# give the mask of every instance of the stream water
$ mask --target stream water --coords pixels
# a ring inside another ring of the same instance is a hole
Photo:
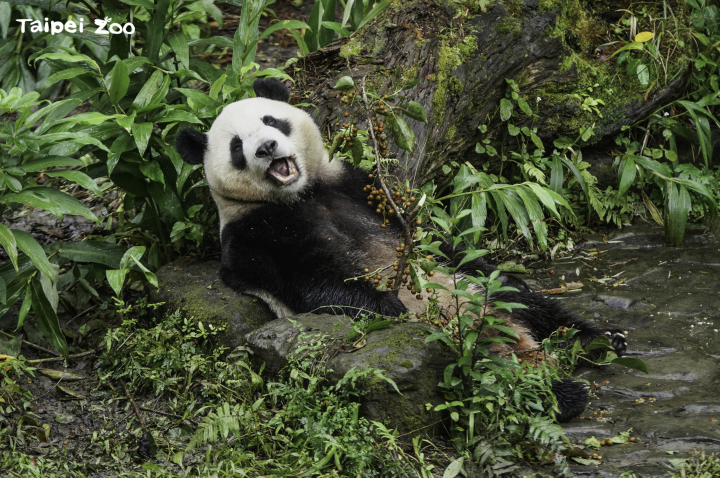
[[[664,476],[668,459],[687,458],[692,451],[704,450],[707,454],[720,451],[720,287],[720,237],[690,230],[682,247],[667,246],[661,227],[642,225],[624,229],[602,238],[594,237],[572,258],[557,259],[536,270],[529,283],[536,289],[556,289],[561,281],[583,283],[581,290],[554,295],[582,317],[593,320],[598,326],[619,328],[628,332],[628,356],[642,359],[647,363],[649,374],[615,365],[601,369],[580,369],[577,374],[593,383],[595,395],[586,414],[564,426],[572,441],[581,443],[593,436],[602,441],[630,429],[638,442],[602,447],[597,452],[603,459],[600,465],[573,465],[574,476],[615,477],[629,469],[648,476]]]

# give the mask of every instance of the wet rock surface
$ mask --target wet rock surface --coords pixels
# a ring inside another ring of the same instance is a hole
[[[600,466],[573,465],[575,476],[614,477],[625,471],[631,470],[651,476],[662,476],[668,471],[663,465],[670,458],[685,458],[688,452],[701,449],[708,453],[720,451],[720,296],[720,240],[716,236],[689,231],[683,247],[668,247],[660,227],[643,225],[628,228],[587,243],[573,258],[559,259],[538,269],[528,282],[537,290],[557,288],[560,281],[583,282],[581,291],[553,296],[584,318],[593,320],[598,326],[619,328],[628,331],[628,356],[642,359],[648,364],[649,374],[616,366],[599,369],[581,369],[577,375],[597,385],[587,413],[564,426],[572,441],[581,443],[591,436],[603,441],[631,428],[633,436],[638,437],[638,443],[603,447],[597,453],[604,457]],[[603,410],[609,419],[600,418]]]

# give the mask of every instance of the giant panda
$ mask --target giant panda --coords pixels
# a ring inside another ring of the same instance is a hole
[[[362,277],[366,268],[372,270],[392,264],[396,259],[400,226],[392,222],[382,229],[373,208],[368,207],[364,188],[369,174],[341,161],[330,161],[319,130],[307,113],[288,104],[289,92],[280,81],[260,78],[253,85],[257,97],[242,100],[226,106],[206,134],[190,128],[181,129],[176,136],[176,149],[185,161],[192,164],[203,164],[210,190],[219,211],[222,254],[220,278],[236,291],[253,295],[263,300],[279,318],[306,312],[335,312],[354,317],[367,312],[390,316],[424,311],[427,304],[402,287],[399,297],[388,291],[379,290],[371,281],[352,279]],[[607,335],[618,354],[622,354],[627,344],[618,330],[600,330],[580,319],[555,301],[531,292],[522,281],[511,276],[501,276],[502,280],[520,291],[496,293],[493,299],[524,304],[527,308],[514,310],[505,318],[521,339],[511,347],[519,351],[533,348],[561,327],[573,327],[581,331],[576,336],[586,346],[598,335]],[[576,381],[557,382],[553,390],[559,398],[561,411],[560,420],[565,421],[581,413],[587,402],[587,391]],[[467,271],[488,274],[496,268],[478,259],[465,266]]]

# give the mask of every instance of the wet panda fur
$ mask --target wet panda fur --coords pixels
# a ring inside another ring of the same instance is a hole
[[[377,213],[367,205],[367,194],[363,189],[369,174],[341,161],[330,161],[319,130],[308,114],[288,104],[289,92],[280,81],[260,79],[253,84],[257,96],[227,105],[206,134],[188,128],[180,130],[176,138],[176,148],[184,160],[193,164],[203,164],[211,193],[219,210],[222,252],[220,278],[236,291],[253,295],[265,301],[278,318],[306,312],[342,313],[354,317],[368,311],[388,316],[425,311],[427,300],[418,300],[404,287],[397,298],[391,291],[378,291],[371,281],[359,279],[366,267],[371,271],[395,262],[400,227],[392,222],[385,228],[380,228]],[[623,335],[616,330],[599,330],[579,318],[555,301],[531,292],[524,282],[512,276],[500,276],[501,280],[520,291],[496,293],[492,299],[525,304],[527,309],[515,309],[504,317],[521,338],[510,350],[520,351],[534,348],[560,327],[573,327],[581,331],[577,336],[585,346],[600,334],[607,334],[619,355],[624,352],[626,345]],[[568,420],[581,413],[587,402],[587,391],[580,382],[568,380],[555,383],[555,393],[561,401],[561,421]],[[495,269],[492,265],[476,260],[464,265],[463,272],[488,274]]]

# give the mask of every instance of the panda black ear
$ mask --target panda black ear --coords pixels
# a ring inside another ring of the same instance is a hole
[[[192,128],[184,128],[177,133],[175,141],[175,145],[176,149],[184,161],[190,164],[200,164],[203,162],[207,146],[207,138],[206,134],[197,131]]]
[[[290,97],[290,93],[287,87],[283,83],[276,79],[256,79],[253,85],[253,88],[257,97],[260,97],[283,102],[287,103]]]

